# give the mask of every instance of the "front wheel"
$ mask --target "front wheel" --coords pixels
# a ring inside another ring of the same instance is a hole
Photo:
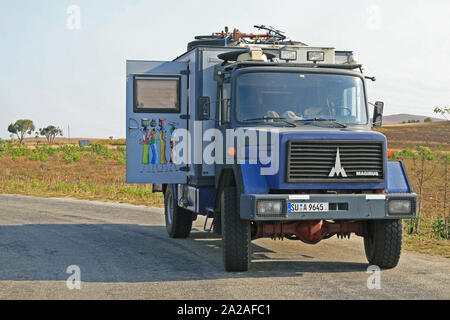
[[[364,244],[366,256],[370,264],[375,265],[383,269],[388,269],[396,267],[399,261],[402,247],[402,220],[376,220],[368,222],[368,227],[367,229],[368,233],[364,238]]]
[[[192,226],[193,221],[193,217],[191,212],[178,206],[177,202],[174,195],[174,189],[172,185],[168,185],[164,196],[165,210],[165,215],[166,229],[170,237],[175,238],[185,238],[189,236]]]
[[[251,227],[249,221],[241,220],[239,212],[237,208],[237,192],[235,187],[225,187],[222,192],[221,199],[221,215],[222,237],[222,243],[223,263],[226,271],[232,272],[247,271],[250,265],[251,247]]]

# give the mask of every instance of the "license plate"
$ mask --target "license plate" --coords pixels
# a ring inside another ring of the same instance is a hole
[[[287,211],[288,213],[307,212],[325,212],[329,211],[329,203],[301,203],[289,202],[287,205]]]

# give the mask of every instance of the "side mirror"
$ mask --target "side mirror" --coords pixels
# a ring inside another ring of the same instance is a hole
[[[198,107],[197,112],[198,110],[198,119],[201,120],[209,120],[210,118],[210,98],[206,96],[203,96],[198,98]]]
[[[382,117],[384,105],[384,102],[378,101],[374,104],[373,123],[373,127],[381,127],[382,125]]]

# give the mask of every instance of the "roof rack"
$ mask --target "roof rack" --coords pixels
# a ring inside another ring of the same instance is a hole
[[[237,69],[238,68],[256,66],[272,66],[293,67],[316,68],[325,68],[342,69],[349,70],[360,69],[361,71],[362,65],[360,64],[331,64],[319,63],[321,64],[313,63],[296,63],[274,62],[248,61],[239,61],[241,62],[236,62],[228,64],[223,66],[225,70]]]
[[[254,25],[255,28],[259,30],[264,30],[267,32],[260,34],[246,33],[240,32],[240,30],[236,28],[231,32],[230,32],[228,27],[224,27],[224,31],[214,33],[210,35],[200,35],[195,37],[195,40],[201,41],[210,40],[227,40],[232,43],[261,44],[282,44],[287,45],[292,44],[307,45],[303,43],[298,41],[285,40],[287,39],[283,31],[278,30],[271,26],[259,25]]]

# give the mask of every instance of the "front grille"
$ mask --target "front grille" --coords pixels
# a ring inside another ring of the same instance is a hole
[[[368,181],[379,182],[384,181],[384,163],[383,158],[384,150],[384,146],[382,141],[305,141],[300,141],[292,140],[288,142],[287,173],[287,182],[323,182],[350,181],[354,182],[361,181]],[[341,170],[336,166],[338,149],[339,151]],[[333,173],[332,177],[329,176]]]

